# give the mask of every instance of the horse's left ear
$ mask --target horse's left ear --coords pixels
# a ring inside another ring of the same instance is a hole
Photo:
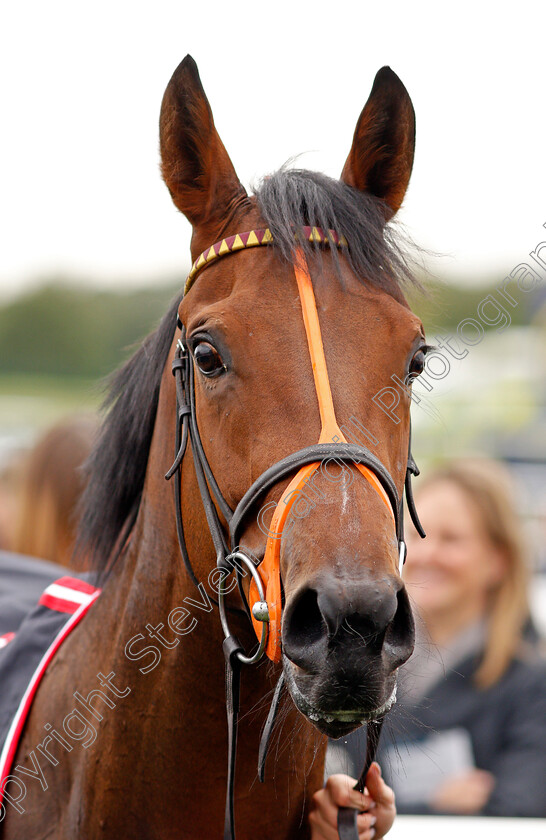
[[[358,120],[351,149],[341,175],[341,180],[353,187],[370,192],[385,202],[387,219],[391,218],[399,209],[407,189],[413,165],[415,142],[415,115],[412,103],[406,88],[398,77],[389,67],[384,66],[377,74],[368,100]]]

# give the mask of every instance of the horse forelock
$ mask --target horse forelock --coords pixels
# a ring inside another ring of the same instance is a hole
[[[255,192],[255,199],[266,226],[271,230],[274,248],[283,260],[294,262],[297,248],[303,250],[308,260],[320,250],[320,245],[295,236],[295,231],[304,226],[317,226],[324,230],[333,229],[348,241],[348,247],[341,250],[347,257],[352,269],[362,280],[398,298],[405,286],[420,286],[413,269],[414,256],[421,251],[395,222],[385,223],[385,203],[370,193],[361,191],[321,173],[298,169],[282,168],[264,179]],[[333,249],[335,265],[341,275],[338,251]]]

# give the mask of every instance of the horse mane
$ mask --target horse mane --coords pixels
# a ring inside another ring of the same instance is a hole
[[[110,379],[108,392],[102,407],[106,414],[92,452],[84,467],[87,481],[79,506],[79,521],[75,552],[75,562],[98,572],[99,576],[112,566],[123,546],[123,535],[128,535],[136,518],[140,504],[154,427],[162,376],[175,330],[176,316],[182,294],[176,296],[155,332],[147,336],[136,352]]]
[[[307,259],[316,256],[321,247],[318,243],[294,236],[296,230],[307,225],[320,227],[325,231],[331,228],[346,238],[349,247],[342,249],[354,272],[365,282],[396,296],[406,284],[420,286],[415,277],[410,253],[420,251],[398,225],[392,222],[385,224],[387,207],[383,201],[369,193],[360,191],[321,173],[298,169],[282,168],[274,174],[265,178],[255,191],[256,200],[267,227],[271,230],[274,245],[283,260],[293,263],[297,247],[303,249]],[[338,250],[334,248],[332,252],[340,276],[340,264]]]
[[[96,444],[85,466],[87,482],[79,507],[79,525],[74,560],[101,575],[110,569],[120,553],[125,539],[135,522],[141,500],[157,409],[161,379],[174,333],[176,314],[181,298],[178,294],[156,331],[147,337],[133,356],[111,377],[109,390],[103,406],[106,413]],[[284,168],[265,179],[255,192],[257,203],[266,225],[273,233],[273,246],[281,259],[293,262],[297,246],[303,248],[308,258],[316,257],[320,246],[294,237],[294,231],[306,224],[334,230],[346,237],[349,247],[343,250],[355,271],[365,281],[395,296],[406,281],[416,283],[399,236],[391,224],[385,225],[385,206],[381,200],[319,173]],[[341,269],[337,249],[332,249],[336,266]]]

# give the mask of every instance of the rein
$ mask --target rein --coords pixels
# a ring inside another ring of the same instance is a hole
[[[400,572],[406,556],[403,529],[403,502],[389,473],[378,458],[364,446],[348,443],[339,428],[335,415],[311,277],[302,249],[298,247],[294,267],[312,366],[321,422],[321,431],[318,443],[299,450],[274,464],[258,477],[232,511],[222,494],[206,457],[199,432],[196,414],[194,369],[185,340],[185,329],[179,317],[176,323],[181,332],[172,366],[176,387],[176,407],[175,460],[165,478],[175,477],[174,486],[177,534],[183,562],[193,582],[199,585],[187,552],[181,506],[181,465],[190,439],[196,476],[220,574],[218,589],[218,604],[224,636],[223,648],[226,661],[226,704],[228,723],[228,772],[224,840],[234,840],[234,785],[241,664],[255,664],[266,654],[271,661],[278,663],[282,659],[281,640],[282,593],[280,573],[280,550],[283,529],[297,493],[326,458],[333,458],[354,466],[369,483],[389,510],[398,539]],[[238,542],[246,516],[261,497],[282,478],[292,477],[273,513],[263,561],[258,564],[240,548]],[[184,294],[188,293],[200,272],[218,258],[243,249],[269,244],[274,240],[270,230],[266,228],[236,234],[212,245],[196,259],[186,281]],[[225,602],[225,583],[235,570],[240,592],[258,639],[257,651],[248,656],[239,641],[229,630]],[[263,781],[268,747],[285,679],[281,673],[261,739],[259,757],[259,779]],[[295,238],[303,236],[310,241],[340,248],[348,246],[346,240],[336,232],[315,227],[303,227]],[[368,722],[366,763],[355,789],[363,790],[368,769],[374,758],[382,724],[380,720]],[[410,476],[420,474],[411,454],[411,429],[405,484],[408,509],[417,531],[424,536],[413,501]],[[339,840],[356,840],[356,809],[340,807],[338,821]],[[251,575],[248,605],[243,591],[241,578],[248,571]],[[229,526],[229,543],[221,523],[216,505]]]

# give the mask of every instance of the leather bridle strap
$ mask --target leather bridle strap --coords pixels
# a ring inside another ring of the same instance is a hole
[[[226,562],[227,549],[224,534],[209,489],[208,476],[212,474],[200,438],[195,409],[194,370],[183,340],[178,345],[172,367],[175,376],[177,400],[177,416],[175,440],[176,458],[166,477],[175,476],[175,505],[177,532],[183,561],[193,582],[198,585],[187,551],[183,526],[181,502],[181,465],[190,437],[192,442],[196,474],[206,516],[217,555],[218,567],[228,570],[230,566]],[[393,513],[397,534],[400,540],[402,531],[401,504],[394,482],[379,460],[367,448],[343,442],[322,442],[291,454],[265,471],[246,492],[233,513],[227,508],[232,549],[236,548],[241,529],[247,513],[272,486],[299,468],[298,475],[306,465],[313,471],[329,458],[363,467],[377,475],[382,490]],[[234,793],[240,689],[242,646],[233,634],[228,634],[224,640],[226,704],[228,739],[228,770],[224,830],[224,840],[234,840]],[[284,680],[281,674],[260,743],[259,762],[259,778],[263,781],[268,748],[279,705]],[[340,811],[340,840],[358,840],[358,833],[354,834],[357,812],[347,809]],[[225,512],[226,506],[215,480],[209,483],[218,499],[220,509]],[[371,752],[368,743],[367,756]],[[365,768],[369,769],[370,758]]]
[[[295,258],[294,271],[297,283],[320,416],[321,428],[318,445],[309,448],[316,452],[325,442],[347,443],[336,419],[312,281],[303,251],[298,247]],[[266,652],[273,663],[281,661],[281,626],[282,596],[280,574],[280,557],[282,533],[295,499],[313,475],[322,465],[320,460],[314,460],[310,463],[303,464],[284,492],[272,516],[264,557],[260,569],[261,577],[267,583],[266,596],[269,612],[269,629]],[[374,466],[380,470],[381,478],[357,457],[352,463],[369,483],[388,509],[397,531],[400,502],[392,480],[378,459],[374,459]],[[256,585],[252,582],[250,588],[250,603],[257,601]],[[254,628],[259,638],[262,625],[252,616]],[[385,480],[394,492],[389,496],[384,487]]]
[[[255,247],[268,245],[273,242],[273,234],[269,228],[259,228],[229,236],[215,243],[200,254],[194,262],[186,280],[184,291],[184,296],[188,293],[200,273],[211,263],[224,256],[238,251]],[[334,229],[324,229],[320,227],[304,225],[293,232],[296,238],[302,237],[315,245],[326,244],[332,247],[347,247],[348,243],[344,236],[339,234]]]
[[[195,586],[199,585],[188,555],[182,518],[181,491],[181,464],[190,439],[196,477],[219,568],[227,574],[235,567],[242,595],[240,575],[234,559],[245,519],[266,492],[284,478],[296,472],[275,509],[260,575],[247,556],[243,557],[252,574],[250,591],[264,618],[253,610],[251,617],[261,642],[256,654],[246,657],[240,643],[228,629],[223,598],[218,600],[225,637],[223,645],[226,662],[226,705],[228,724],[228,775],[224,835],[224,840],[234,840],[234,779],[239,705],[241,664],[258,661],[265,646],[265,623],[269,609],[269,632],[267,636],[267,654],[275,663],[281,659],[281,620],[282,598],[280,576],[280,547],[282,531],[296,494],[323,463],[331,459],[354,466],[370,484],[392,516],[400,548],[401,563],[404,549],[402,503],[390,474],[376,456],[365,447],[347,443],[336,421],[311,277],[302,251],[298,249],[294,268],[302,309],[321,421],[321,431],[318,443],[293,453],[270,467],[249,487],[233,513],[222,494],[206,457],[199,431],[196,413],[194,370],[185,342],[185,329],[178,319],[181,332],[172,366],[175,378],[177,408],[174,463],[165,478],[176,476],[174,487],[177,535],[184,564]],[[264,229],[239,234],[216,243],[196,260],[186,284],[186,293],[200,271],[213,260],[243,248],[269,244],[272,240],[271,231]],[[262,778],[270,737],[279,703],[283,682],[280,678],[260,746],[260,774]],[[424,535],[415,511],[410,480],[418,471],[411,455],[411,429],[405,485],[410,513],[418,532]],[[311,241],[340,247],[348,243],[334,231],[323,231],[319,228],[304,228],[303,233]],[[368,744],[366,765],[358,784],[364,785],[365,776],[374,757],[381,723],[368,724]],[[232,555],[229,551],[220,513],[228,524]],[[263,594],[262,580],[267,581],[267,594]],[[349,834],[341,835],[342,840],[354,840]]]
[[[229,550],[221,523],[209,489],[208,476],[212,473],[203,449],[197,425],[194,394],[194,369],[183,341],[184,333],[182,331],[182,340],[178,341],[176,353],[172,365],[173,373],[175,377],[177,397],[177,418],[175,436],[176,457],[174,463],[165,476],[168,480],[176,474],[174,487],[175,499],[175,511],[178,541],[184,564],[193,582],[198,586],[199,582],[196,577],[188,555],[183,524],[181,498],[181,465],[187,446],[187,441],[191,440],[195,473],[209,529],[216,553],[218,567],[222,567]],[[215,481],[209,483],[218,492],[223,504],[219,503],[220,508],[228,513],[228,521],[231,517],[231,511],[222,497]]]
[[[264,471],[245,493],[232,515],[230,522],[230,531],[232,547],[237,545],[246,514],[272,486],[303,466],[335,459],[361,466],[375,471],[380,481],[383,492],[392,507],[396,528],[399,528],[399,512],[400,500],[392,478],[375,455],[365,447],[346,442],[325,442],[309,446],[287,456]]]
[[[238,718],[239,714],[240,696],[241,662],[238,654],[243,653],[243,648],[236,637],[231,634],[224,639],[223,648],[226,663],[225,670],[226,707],[228,738],[228,773],[227,777],[224,828],[224,840],[235,840],[234,797],[236,755],[237,751]]]
[[[282,521],[274,514],[269,530],[268,544],[273,547],[269,568],[263,568],[268,554],[260,565],[260,575],[268,584],[267,602],[269,607],[268,656],[273,661],[280,661],[281,602],[280,577],[277,571],[282,529],[292,505],[298,486],[303,486],[313,473],[331,459],[372,470],[380,481],[382,490],[392,509],[397,534],[400,540],[401,504],[394,482],[377,457],[364,446],[338,442],[314,444],[288,456],[266,470],[247,491],[237,506],[230,520],[230,538],[233,551],[238,545],[243,525],[246,521],[247,515],[257,504],[267,491],[284,478],[298,470],[297,474],[284,491],[275,511],[284,514]],[[251,585],[251,596],[256,594]],[[254,619],[255,630],[259,629]]]
[[[302,252],[298,250],[294,268],[299,294],[311,361],[321,421],[321,431],[318,443],[334,441],[347,442],[337,423],[326,364],[321,332],[312,282],[305,258]],[[377,492],[394,519],[394,515],[391,502],[373,471],[361,464],[356,463],[357,468]]]
[[[363,768],[359,778],[353,789],[363,793],[368,772],[372,763],[375,759],[384,720],[384,717],[378,720],[368,722],[367,727],[366,752],[366,756]],[[339,807],[337,824],[339,837],[339,840],[358,840],[359,835],[357,822],[357,818],[360,812],[358,809],[350,807]]]

